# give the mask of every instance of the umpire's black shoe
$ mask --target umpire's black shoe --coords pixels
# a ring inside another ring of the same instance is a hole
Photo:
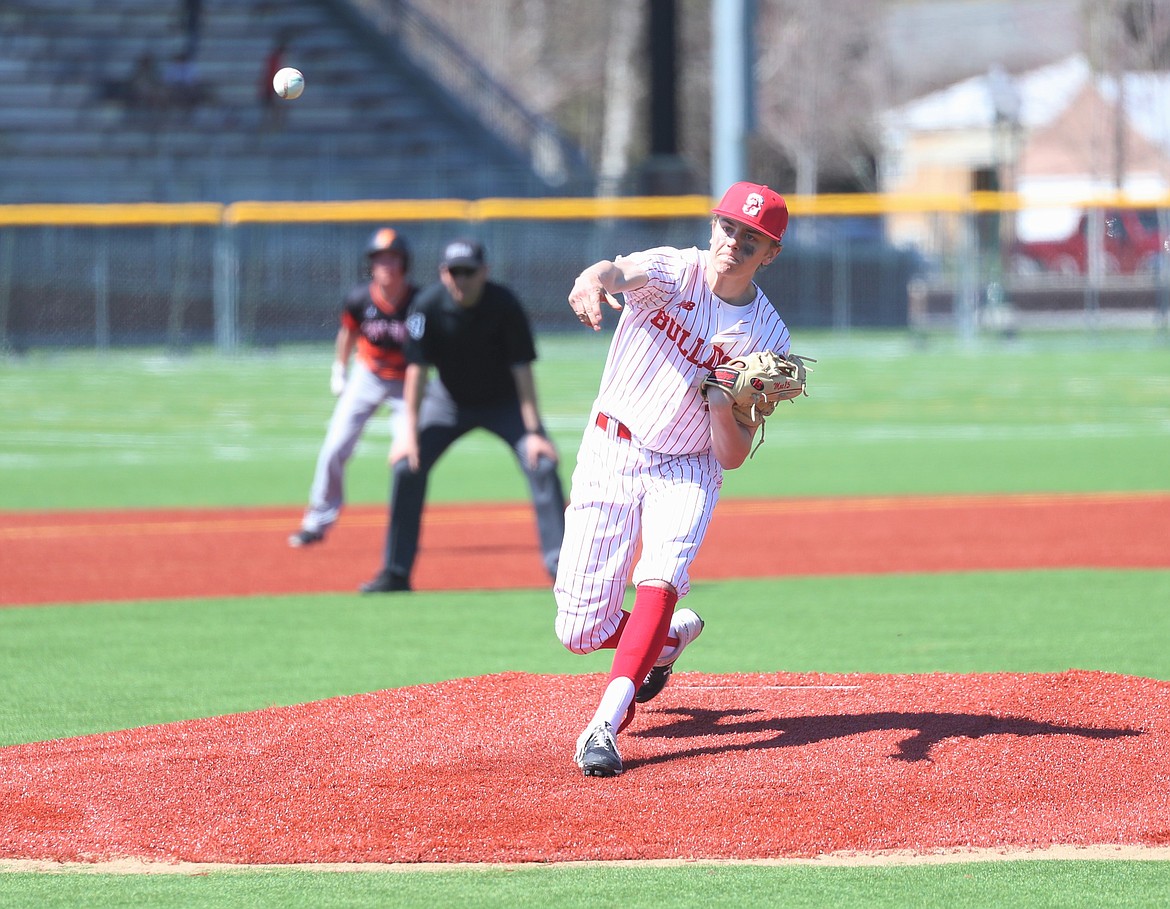
[[[359,590],[363,593],[408,592],[412,590],[409,580],[401,575],[383,571],[369,581],[362,584]]]

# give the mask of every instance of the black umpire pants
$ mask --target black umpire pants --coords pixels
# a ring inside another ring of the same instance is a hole
[[[394,463],[388,527],[384,555],[383,572],[409,579],[416,559],[429,473],[443,453],[458,439],[473,429],[480,428],[490,431],[511,447],[528,481],[536,517],[541,555],[550,577],[555,579],[564,529],[565,499],[556,463],[541,456],[535,468],[529,468],[524,440],[526,432],[518,401],[470,407],[456,405],[443,385],[433,378],[428,384],[420,409],[418,429],[419,469],[411,470],[406,458]]]

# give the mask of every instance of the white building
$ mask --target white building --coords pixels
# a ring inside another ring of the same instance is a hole
[[[1023,203],[1014,227],[1022,240],[1058,236],[1071,230],[1083,201],[1119,190],[1137,200],[1160,198],[1170,192],[1170,73],[1129,73],[1120,80],[1093,74],[1083,56],[1077,55],[1012,77],[1000,70],[964,80],[887,112],[883,121],[886,138],[881,177],[883,191],[923,194],[962,195],[976,189],[1015,190]],[[926,243],[926,220],[900,216],[889,225],[897,240]]]

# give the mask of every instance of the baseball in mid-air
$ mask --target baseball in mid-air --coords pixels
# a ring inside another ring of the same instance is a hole
[[[300,97],[305,87],[304,75],[297,69],[292,67],[286,67],[279,70],[273,78],[273,88],[279,97],[290,100]]]

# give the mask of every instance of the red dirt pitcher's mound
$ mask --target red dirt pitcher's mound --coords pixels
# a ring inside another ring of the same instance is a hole
[[[125,857],[167,861],[250,863],[357,862],[506,862],[598,859],[807,857],[836,852],[1114,844],[1155,846],[1170,843],[1170,682],[1073,671],[1054,675],[679,675],[619,739],[628,771],[618,779],[586,779],[571,762],[571,749],[605,680],[599,676],[554,677],[508,674],[347,697],[298,706],[0,749],[0,858],[92,861]]]

